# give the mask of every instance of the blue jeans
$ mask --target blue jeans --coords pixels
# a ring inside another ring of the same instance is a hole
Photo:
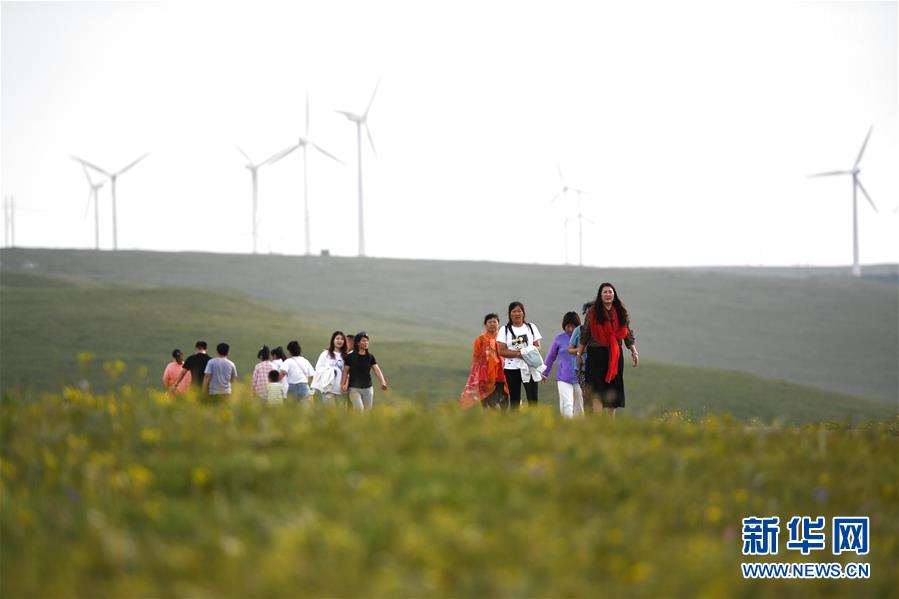
[[[309,396],[309,390],[307,382],[299,382],[301,383],[289,384],[287,393],[288,397],[295,397],[301,401]]]

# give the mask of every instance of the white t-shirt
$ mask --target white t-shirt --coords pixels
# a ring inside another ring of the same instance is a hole
[[[528,346],[533,345],[537,341],[543,339],[536,324],[530,323],[530,329],[526,323],[519,327],[511,326],[511,337],[508,333],[508,329],[505,325],[501,326],[498,331],[496,341],[498,342],[505,343],[508,350],[519,351]],[[525,367],[525,363],[519,358],[512,358],[506,357],[504,360],[504,369],[519,370]]]
[[[291,357],[284,361],[280,368],[280,372],[286,372],[288,376],[284,377],[288,384],[308,383],[310,377],[314,376],[314,370],[309,361],[300,355],[295,357]]]

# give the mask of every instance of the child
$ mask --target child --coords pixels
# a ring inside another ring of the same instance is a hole
[[[283,404],[285,396],[284,388],[280,382],[280,372],[277,370],[271,370],[268,374],[267,394],[266,398],[268,403],[273,404]]]
[[[569,354],[568,349],[571,337],[576,328],[580,326],[580,318],[576,312],[567,312],[563,317],[562,323],[563,331],[555,337],[545,362],[546,367],[544,374],[549,375],[557,355],[559,359],[559,364],[556,377],[560,404],[560,411],[563,417],[570,418],[584,415],[583,397],[577,378],[575,356]]]

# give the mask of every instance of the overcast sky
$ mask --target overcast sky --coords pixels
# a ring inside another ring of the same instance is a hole
[[[356,254],[356,128],[334,110],[363,111],[379,78],[380,87],[368,117],[377,153],[364,146],[366,253],[371,256],[493,260],[550,263],[577,262],[577,197],[552,199],[560,189],[557,163],[569,185],[583,189],[584,263],[598,266],[847,264],[851,261],[852,193],[850,177],[807,179],[809,173],[851,168],[870,125],[874,128],[861,165],[861,179],[881,213],[858,198],[862,264],[899,261],[899,129],[897,119],[897,8],[896,2],[453,2],[144,3],[2,2],[2,194],[16,196],[16,245],[85,248],[94,245],[93,213],[83,172],[69,156],[74,153],[113,172],[148,151],[149,157],[118,179],[118,232],[120,248],[249,252],[252,247],[250,175],[235,143],[257,162],[290,145],[303,133],[305,93],[311,100],[310,139],[346,162],[343,166],[314,151],[308,157],[312,250]],[[297,152],[259,171],[260,251],[294,254],[304,252],[302,155]],[[100,192],[102,248],[112,247],[109,185]]]

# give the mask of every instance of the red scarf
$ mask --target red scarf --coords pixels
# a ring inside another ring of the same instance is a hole
[[[620,324],[617,311],[613,304],[610,317],[601,323],[598,322],[597,309],[595,305],[588,314],[588,322],[592,339],[600,345],[609,347],[609,358],[605,382],[610,383],[618,373],[618,363],[621,355],[620,342],[626,338],[629,332],[628,327]],[[605,309],[601,304],[598,309]]]

